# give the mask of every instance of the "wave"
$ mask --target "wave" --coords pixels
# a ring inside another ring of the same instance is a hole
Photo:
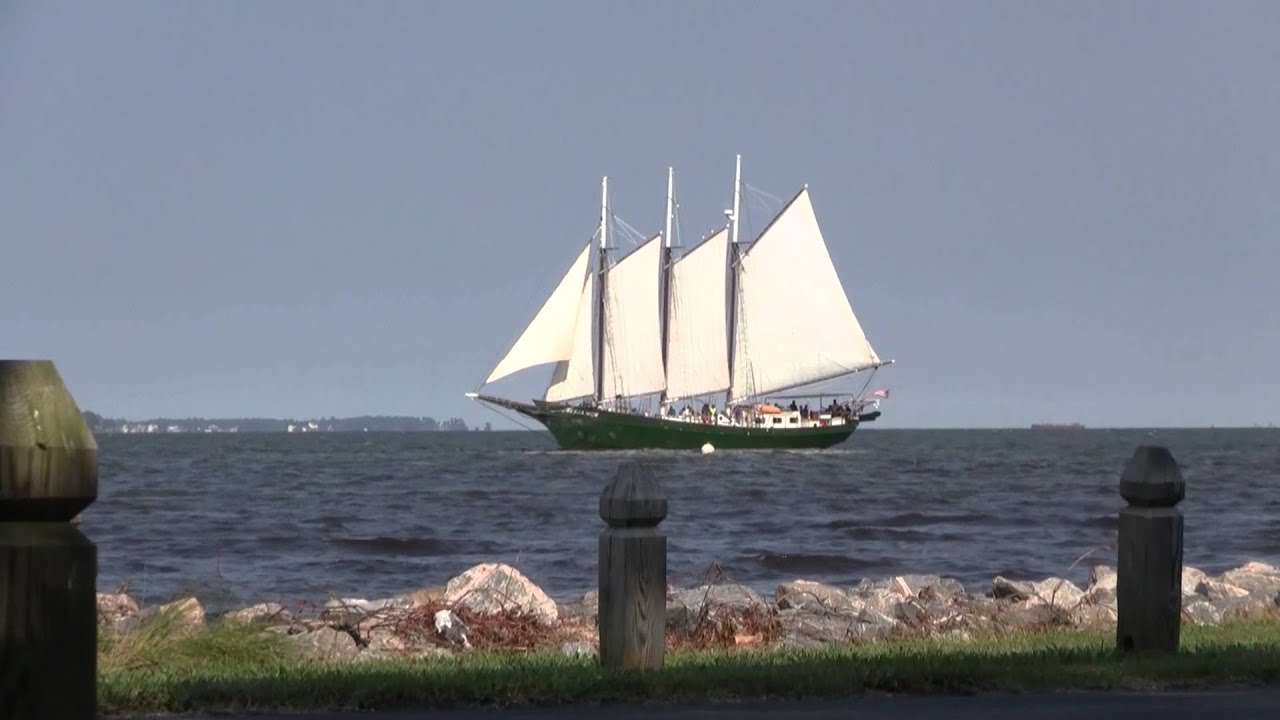
[[[858,559],[840,555],[799,553],[794,554],[784,553],[754,553],[740,555],[741,559],[752,562],[764,569],[786,573],[847,573],[886,568],[893,566],[886,558],[867,559]]]
[[[440,556],[474,552],[485,552],[484,548],[478,547],[475,543],[446,540],[430,537],[401,537],[377,536],[370,538],[336,538],[330,541],[340,548],[364,554],[391,556]]]
[[[987,513],[938,513],[934,514],[915,512],[895,514],[875,524],[890,527],[908,527],[938,524],[979,524],[995,522],[1002,522],[997,518]]]
[[[1110,530],[1118,527],[1118,514],[1106,514],[1092,517],[1080,523],[1083,527],[1106,529]]]
[[[851,525],[841,529],[843,536],[852,540],[863,541],[904,541],[927,542],[947,542],[962,541],[968,538],[964,535],[955,533],[935,532],[902,528]]]

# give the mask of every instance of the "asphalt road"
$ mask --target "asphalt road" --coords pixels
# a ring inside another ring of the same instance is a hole
[[[1125,693],[1070,693],[1023,695],[986,694],[973,696],[881,697],[790,702],[770,702],[715,705],[579,706],[527,709],[485,710],[429,710],[415,711],[229,715],[225,714],[169,716],[186,720],[359,720],[434,720],[438,718],[459,718],[463,720],[575,720],[589,718],[608,718],[612,720],[725,720],[729,718],[813,720],[880,720],[948,720],[972,716],[984,720],[1061,720],[1081,718],[1088,720],[1133,720],[1144,716],[1166,720],[1203,720],[1207,717],[1235,720],[1280,718],[1280,687],[1273,688],[1199,692]]]

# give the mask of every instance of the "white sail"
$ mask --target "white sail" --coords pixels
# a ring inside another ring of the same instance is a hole
[[[588,274],[579,299],[573,342],[572,354],[569,359],[558,362],[553,373],[552,381],[546,392],[544,399],[550,402],[564,401],[593,395],[595,390],[593,365],[592,334],[594,274]]]
[[[667,399],[678,399],[725,391],[730,385],[727,341],[726,280],[728,233],[726,228],[720,230],[674,263],[670,272],[666,382]]]
[[[492,371],[485,384],[493,382],[512,373],[539,365],[569,359],[572,353],[579,298],[584,281],[590,245],[587,244],[539,311],[505,356]]]
[[[741,258],[738,286],[733,371],[731,397],[733,401],[821,381],[881,364],[862,329],[832,263],[806,188],[789,204]]]
[[[629,397],[662,391],[665,385],[661,353],[659,281],[661,253],[660,236],[655,236],[608,270],[605,286],[605,324],[601,396],[602,401],[611,401],[618,395]]]

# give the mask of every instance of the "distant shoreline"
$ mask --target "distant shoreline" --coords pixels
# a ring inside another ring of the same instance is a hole
[[[142,420],[131,420],[120,418],[109,418],[87,411],[82,414],[91,431],[96,434],[180,434],[203,433],[345,433],[380,432],[450,432],[491,431],[491,424],[487,423],[482,427],[469,427],[462,419],[455,417],[440,421],[428,416],[365,416],[292,419],[288,418],[154,418]]]

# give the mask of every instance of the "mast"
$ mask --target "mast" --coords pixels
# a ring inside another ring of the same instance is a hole
[[[730,217],[732,224],[727,285],[728,301],[728,336],[727,341],[730,387],[726,392],[725,407],[727,411],[732,397],[735,341],[737,329],[736,325],[737,295],[737,277],[739,262],[739,226],[741,175],[741,155],[737,154],[736,159],[733,204]]]
[[[661,263],[662,273],[661,281],[662,285],[661,316],[662,329],[661,344],[663,369],[665,373],[668,359],[669,325],[670,311],[669,313],[672,254],[673,190],[673,167],[668,167],[664,236],[664,246]],[[666,399],[667,393],[665,386],[660,396],[660,407]]]
[[[735,180],[733,200],[732,217],[733,225],[731,239],[731,244],[736,247],[739,242],[739,234],[738,230],[739,222],[741,178],[741,156],[739,153],[736,158]]]
[[[596,370],[595,377],[596,382],[595,397],[597,405],[602,404],[605,336],[605,310],[606,288],[608,217],[608,192],[607,175],[602,180],[600,243],[598,257],[598,271],[597,330],[597,341],[595,357]]]

